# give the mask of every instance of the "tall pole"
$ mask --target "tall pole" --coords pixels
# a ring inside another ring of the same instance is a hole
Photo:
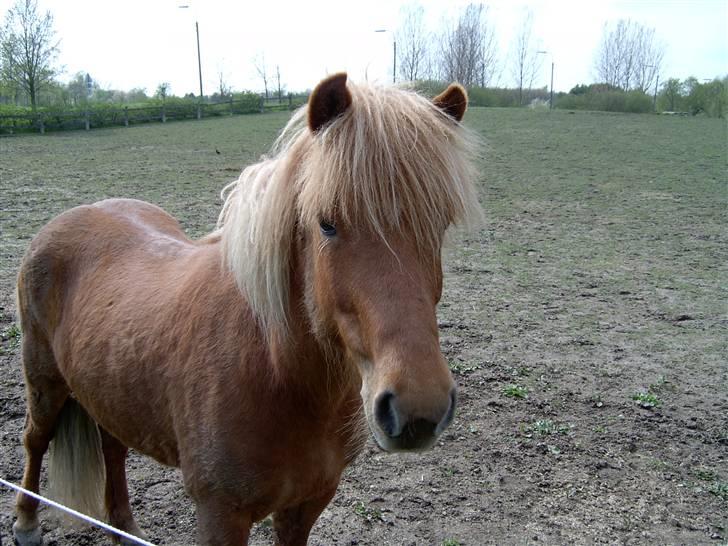
[[[199,32],[199,26],[197,20],[195,23],[196,30],[197,46],[198,68],[199,79],[200,95],[200,101],[204,100],[203,99],[203,88],[202,83],[201,62],[200,47]]]
[[[393,40],[393,83],[396,83],[396,36]]]
[[[552,60],[551,75],[550,98],[549,107],[551,111],[553,108],[553,83],[554,67],[554,63]]]

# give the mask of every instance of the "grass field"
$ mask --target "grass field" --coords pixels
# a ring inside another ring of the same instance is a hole
[[[728,167],[726,121],[713,119],[471,108],[466,124],[483,135],[481,195],[486,221],[469,234],[460,234],[447,252],[445,293],[440,309],[441,344],[459,383],[461,406],[455,422],[436,449],[423,455],[388,456],[370,445],[343,479],[339,493],[313,531],[313,544],[653,543],[720,544],[728,541]],[[0,327],[3,331],[0,364],[0,475],[18,481],[22,472],[23,391],[13,318],[14,277],[25,247],[41,225],[68,207],[112,196],[135,197],[161,205],[178,218],[192,237],[211,231],[220,208],[219,190],[266,150],[288,117],[282,113],[51,135],[0,139]],[[130,459],[130,486],[139,523],[158,544],[190,544],[194,535],[193,512],[175,473],[135,455]],[[47,523],[47,538],[61,544],[88,544],[102,536],[94,531],[61,530]],[[0,490],[0,535],[7,539],[12,520],[10,495]],[[252,537],[255,544],[268,544],[271,530],[262,525]]]

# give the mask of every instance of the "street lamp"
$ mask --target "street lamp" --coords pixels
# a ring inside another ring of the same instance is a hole
[[[393,36],[393,83],[396,83],[396,36]],[[388,29],[378,29],[373,32],[377,33],[386,33]]]
[[[197,52],[198,68],[200,96],[199,99],[201,104],[204,96],[203,93],[202,77],[201,66],[200,44],[199,35],[199,26],[197,21],[195,21]],[[191,6],[187,5],[179,5],[178,7],[181,9],[187,9]],[[201,117],[201,111],[199,107],[198,108],[197,116],[199,120]]]
[[[552,110],[553,108],[553,88],[554,66],[553,57],[552,55],[551,71],[550,92],[549,109]],[[537,51],[537,54],[549,54],[549,52],[544,50],[539,50],[541,51]]]

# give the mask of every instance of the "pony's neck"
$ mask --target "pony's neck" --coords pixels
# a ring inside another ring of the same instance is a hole
[[[347,359],[344,352],[334,340],[328,340],[315,334],[316,328],[307,313],[303,286],[293,279],[290,295],[289,322],[286,332],[275,332],[268,340],[271,357],[276,378],[282,384],[291,386],[318,398],[323,404],[329,404],[344,396],[348,396],[353,392],[358,394],[361,381],[355,369]]]

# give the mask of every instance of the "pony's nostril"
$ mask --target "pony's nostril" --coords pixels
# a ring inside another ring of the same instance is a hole
[[[453,388],[450,393],[450,401],[448,409],[445,415],[437,427],[436,432],[439,435],[443,430],[449,426],[452,421],[454,417],[457,404],[457,392],[455,388]]]
[[[398,436],[401,432],[400,420],[394,405],[395,397],[393,393],[389,391],[385,391],[378,396],[375,402],[375,416],[377,423],[382,430],[390,437]]]

